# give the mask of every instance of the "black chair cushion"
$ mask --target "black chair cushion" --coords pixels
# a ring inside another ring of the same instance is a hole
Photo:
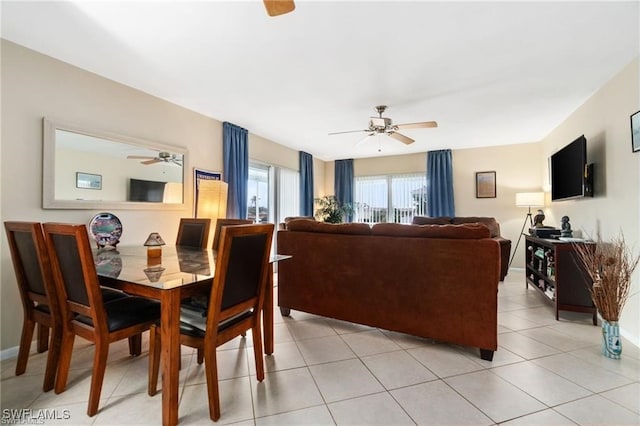
[[[130,296],[121,291],[116,290],[103,287],[101,287],[102,296],[103,300],[103,303],[107,303],[115,300],[125,298]]]
[[[110,332],[125,328],[137,324],[157,321],[160,317],[161,310],[160,303],[156,301],[140,297],[127,296],[127,297],[115,300],[104,304],[104,307],[107,318],[108,328]],[[93,326],[92,318],[82,315],[78,315],[75,320],[91,326]]]
[[[208,312],[208,301],[209,303],[208,295],[196,295],[183,300],[181,303],[181,308],[182,308],[199,312],[203,316],[201,317],[206,317]]]
[[[204,338],[206,329],[206,317],[203,317],[201,311],[182,307],[180,317],[180,332],[182,334],[194,337]],[[249,310],[226,320],[220,323],[218,327],[218,331],[221,331],[250,317],[253,315],[253,311]]]

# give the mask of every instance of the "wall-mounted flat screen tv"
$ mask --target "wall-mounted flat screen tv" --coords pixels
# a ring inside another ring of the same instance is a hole
[[[166,183],[164,182],[144,180],[131,178],[129,181],[129,188],[128,201],[149,202],[163,202],[164,195],[164,191]]]
[[[587,152],[586,139],[583,135],[553,154],[550,159],[551,189],[551,197],[552,201],[569,199],[593,195],[591,177],[592,165],[587,165]]]

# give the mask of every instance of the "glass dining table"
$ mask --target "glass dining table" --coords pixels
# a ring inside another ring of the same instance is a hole
[[[178,421],[179,367],[180,357],[180,331],[179,324],[181,300],[200,294],[208,294],[215,274],[216,251],[211,249],[202,249],[173,246],[163,246],[161,258],[148,258],[146,246],[123,246],[116,249],[94,249],[94,260],[101,285],[122,290],[130,294],[159,300],[161,304],[161,318],[160,322],[162,347],[161,361],[162,367],[162,425],[176,425]],[[274,255],[270,260],[270,273],[263,311],[263,328],[264,350],[267,355],[271,355],[274,349],[273,336],[273,263],[292,257],[285,255]]]

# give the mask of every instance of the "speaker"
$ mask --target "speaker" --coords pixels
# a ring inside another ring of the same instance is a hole
[[[594,197],[593,185],[594,167],[594,163],[585,165],[584,186],[584,197]]]

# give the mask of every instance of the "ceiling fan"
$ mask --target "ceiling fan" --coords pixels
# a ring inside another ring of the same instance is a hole
[[[163,162],[168,163],[172,163],[177,165],[182,166],[182,159],[178,155],[167,152],[159,152],[157,157],[147,156],[143,156],[131,155],[127,156],[127,159],[142,159],[146,161],[141,161],[141,164],[148,165]]]
[[[263,0],[266,9],[269,16],[276,16],[288,13],[295,9],[295,5],[293,0]]]
[[[328,133],[331,135],[359,132],[364,132],[368,133],[367,137],[376,135],[377,134],[385,134],[390,137],[408,145],[416,141],[398,132],[397,130],[423,128],[433,128],[437,127],[437,123],[432,121],[402,124],[393,124],[392,119],[387,117],[381,117],[387,107],[386,105],[380,105],[375,107],[375,109],[378,113],[379,117],[371,117],[369,123],[369,127],[363,130],[359,130]]]

